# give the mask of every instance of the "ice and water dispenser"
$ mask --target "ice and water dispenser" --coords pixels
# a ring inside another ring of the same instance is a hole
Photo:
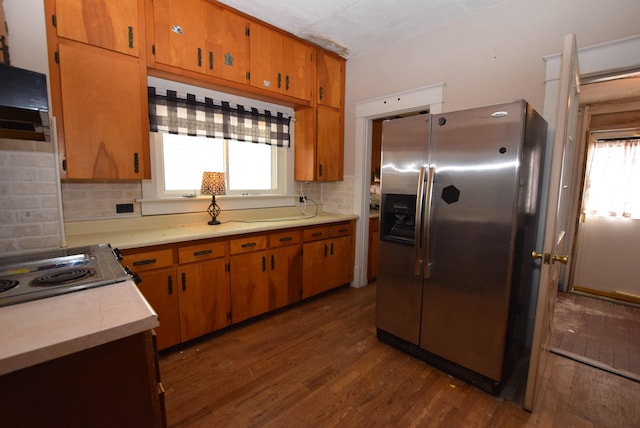
[[[380,208],[381,226],[381,240],[411,245],[415,244],[414,243],[416,227],[415,228],[416,195],[394,194],[383,194]]]

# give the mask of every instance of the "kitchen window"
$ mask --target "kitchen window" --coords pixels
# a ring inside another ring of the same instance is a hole
[[[191,212],[202,211],[204,203],[210,201],[210,196],[199,195],[203,171],[219,171],[225,173],[226,193],[219,201],[224,209],[269,207],[290,205],[293,198],[287,195],[289,189],[293,189],[293,129],[289,130],[289,117],[293,118],[294,110],[286,107],[222,93],[210,90],[149,77],[150,101],[155,95],[155,91],[167,97],[156,105],[150,102],[150,146],[152,179],[142,181],[142,215]],[[221,112],[216,101],[216,111],[211,107],[212,100],[225,100],[221,108],[239,108],[239,115],[228,115],[227,111]],[[169,100],[169,90],[157,90],[157,88],[171,88],[173,98]],[[208,103],[205,107],[202,100]]]

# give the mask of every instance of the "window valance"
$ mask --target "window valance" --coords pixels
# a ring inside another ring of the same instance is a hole
[[[148,87],[150,131],[155,132],[160,132],[184,135],[227,139],[287,147],[290,147],[290,117],[280,112],[271,113],[267,110],[259,110],[255,108],[247,108],[243,106],[196,95],[152,87]]]

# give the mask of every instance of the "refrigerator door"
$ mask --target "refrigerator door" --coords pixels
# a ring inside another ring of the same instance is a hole
[[[376,327],[416,345],[419,343],[422,296],[422,246],[420,229],[421,210],[424,206],[424,198],[421,191],[424,186],[424,173],[427,168],[430,126],[430,115],[422,115],[383,122],[381,177],[381,192],[379,266],[377,286]]]
[[[430,352],[496,381],[501,380],[509,306],[510,288],[517,213],[518,178],[524,132],[524,101],[436,115],[432,119],[431,150],[431,165],[435,170],[429,228],[429,256],[430,276],[425,281],[421,337],[420,347]]]

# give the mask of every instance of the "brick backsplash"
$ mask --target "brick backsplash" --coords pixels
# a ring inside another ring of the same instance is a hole
[[[0,139],[0,190],[1,194],[0,213],[0,254],[5,255],[33,250],[60,247],[60,238],[59,219],[57,206],[56,179],[53,151],[51,143]]]
[[[63,208],[65,221],[71,221],[116,218],[135,217],[140,216],[140,204],[134,201],[141,198],[141,183],[137,181],[125,182],[116,181],[108,182],[88,182],[62,182],[62,194]],[[117,214],[116,209],[116,204],[125,204],[133,204],[134,212]]]
[[[324,206],[324,210],[328,212],[345,213],[354,213],[354,180],[353,176],[345,176],[343,181],[323,183],[322,198]]]

